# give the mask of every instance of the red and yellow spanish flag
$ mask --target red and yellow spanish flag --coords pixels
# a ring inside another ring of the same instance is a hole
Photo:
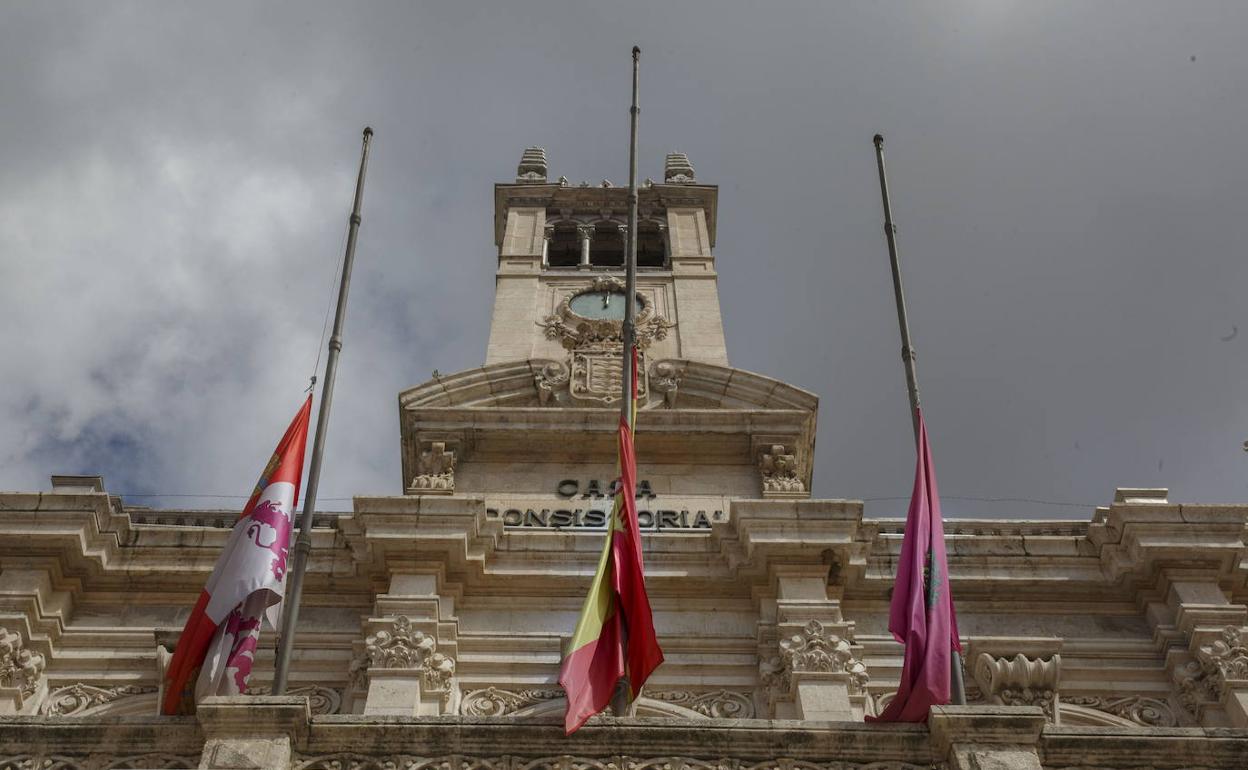
[[[641,539],[636,506],[636,468],[632,427],[636,419],[637,352],[634,346],[630,411],[633,419],[629,421],[621,414],[618,432],[618,460],[620,477],[606,536],[595,574],[573,636],[564,653],[559,681],[566,693],[565,734],[572,734],[591,717],[608,706],[620,679],[627,678],[630,702],[636,698],[649,676],[664,659],[655,634],[651,609],[645,589]]]

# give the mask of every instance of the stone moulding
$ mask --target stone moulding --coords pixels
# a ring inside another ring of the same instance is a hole
[[[749,693],[734,692],[723,689],[706,691],[674,690],[647,690],[638,703],[644,714],[650,701],[679,707],[708,719],[749,719],[755,716],[754,703]],[[528,712],[530,706],[564,698],[566,693],[561,689],[538,689],[509,690],[491,686],[467,692],[460,702],[460,713],[466,716],[481,717],[496,717]]]
[[[593,757],[566,755],[532,758],[506,755],[495,757],[474,757],[459,755],[426,757],[405,754],[387,755],[369,755],[350,753],[337,753],[317,756],[299,755],[294,764],[295,770],[583,770],[929,770],[934,766],[891,761],[861,763],[840,761],[818,762],[781,758],[753,762],[730,758],[698,758],[686,756],[657,756],[651,757],[619,756]]]
[[[125,755],[119,757],[114,754],[102,755],[74,756],[55,754],[22,754],[10,755],[0,754],[0,770],[142,770],[147,768],[174,769],[190,769],[200,767],[200,755],[155,754]]]

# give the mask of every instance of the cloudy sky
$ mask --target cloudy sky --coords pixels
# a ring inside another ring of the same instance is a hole
[[[821,395],[815,494],[868,499],[868,514],[897,515],[910,488],[913,458],[871,139],[884,132],[923,393],[947,515],[1085,518],[1119,486],[1170,486],[1172,501],[1248,501],[1248,256],[1245,252],[1248,92],[1248,7],[1241,3],[975,1],[954,3],[505,3],[235,4],[5,3],[0,16],[0,489],[46,490],[50,473],[98,473],[131,503],[234,508],[238,500],[174,495],[245,495],[298,404],[314,363],[345,231],[362,126],[377,130],[321,497],[325,507],[346,508],[353,493],[400,493],[396,393],[429,377],[479,365],[484,357],[494,270],[491,183],[510,180],[524,146],[544,145],[555,177],[626,182],[630,46],[643,47],[640,176],[660,177],[664,152],[687,151],[701,180],[722,186],[717,261],[731,363],[794,383]]]

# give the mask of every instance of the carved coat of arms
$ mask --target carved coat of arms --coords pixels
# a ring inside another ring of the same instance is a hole
[[[548,339],[558,340],[569,353],[566,362],[551,362],[535,377],[542,404],[548,403],[555,388],[567,381],[569,398],[574,403],[590,406],[605,406],[618,402],[622,395],[623,381],[622,315],[625,289],[624,282],[616,277],[597,277],[591,284],[568,295],[551,314],[540,322]],[[638,293],[635,323],[638,349],[638,397],[643,398],[649,393],[645,351],[652,341],[664,339],[671,325],[658,315],[651,300]]]

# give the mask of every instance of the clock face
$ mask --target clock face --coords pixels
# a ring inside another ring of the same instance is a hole
[[[592,320],[609,320],[622,321],[625,313],[625,293],[617,291],[594,291],[575,295],[569,302],[569,309],[578,316]],[[639,315],[642,308],[640,300],[635,300],[635,310]]]

